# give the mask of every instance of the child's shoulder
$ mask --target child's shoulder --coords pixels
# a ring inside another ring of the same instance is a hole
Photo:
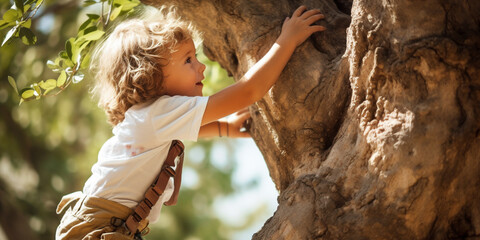
[[[164,95],[155,100],[152,105],[169,105],[173,104],[174,105],[181,105],[187,103],[195,103],[204,101],[208,100],[208,96],[188,96],[176,95],[172,96],[168,95]]]
[[[184,108],[189,108],[197,106],[206,105],[207,101],[208,101],[208,97],[193,97],[177,95],[173,96],[165,95],[154,100],[132,106],[129,110],[137,112],[146,112],[161,113],[165,113]]]

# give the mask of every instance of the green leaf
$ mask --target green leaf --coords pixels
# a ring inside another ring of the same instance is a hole
[[[78,45],[76,45],[76,44],[72,46],[72,61],[75,65],[78,61],[79,56],[79,52],[78,49],[79,51]]]
[[[23,9],[24,12],[26,12],[30,9],[31,5],[30,4],[26,4]]]
[[[36,91],[32,88],[25,88],[21,90],[19,96],[20,94],[20,97],[24,100],[30,100],[36,97],[35,92]]]
[[[62,51],[59,53],[59,57],[62,59],[68,59],[68,53],[67,55],[66,51]]]
[[[80,69],[84,69],[88,68],[90,61],[91,56],[90,52],[87,52],[87,53],[83,58],[81,62]]]
[[[68,67],[73,67],[75,65],[72,60],[68,59],[64,60],[65,65]]]
[[[83,50],[91,43],[91,41],[87,41],[85,42],[80,46],[78,50],[78,54],[81,55]]]
[[[8,76],[8,80],[10,84],[14,89],[18,96],[18,94],[19,94],[17,86],[14,78],[10,76]]]
[[[3,41],[1,46],[4,46],[6,42],[8,42],[10,39],[11,38],[17,33],[18,27],[19,26],[16,26],[14,27],[10,30],[7,33]]]
[[[0,20],[0,30],[11,26],[15,26],[16,24],[16,22],[7,22],[4,20]]]
[[[99,29],[95,26],[91,26],[87,28],[86,28],[81,31],[78,32],[76,41],[78,44],[82,44],[82,43],[87,40],[82,36],[84,36],[90,33],[98,30]]]
[[[93,0],[86,0],[83,2],[83,6],[86,7],[97,3],[97,1]]]
[[[27,45],[31,45],[36,43],[37,39],[37,38],[33,32],[28,28],[21,27],[19,32],[19,36],[24,44]]]
[[[82,30],[93,27],[97,30],[96,23],[97,21],[98,23],[99,15],[93,14],[87,14],[88,18],[79,28],[79,32]],[[86,34],[85,33],[85,32],[83,33],[78,35],[78,36]]]
[[[93,32],[98,30],[99,29],[95,26],[92,26],[88,28],[83,31],[83,35],[86,35]]]
[[[0,21],[0,29],[2,29],[8,25],[10,23],[2,19]]]
[[[95,14],[87,14],[88,17],[93,20],[97,20],[101,17],[99,15]]]
[[[57,81],[54,79],[49,79],[45,81],[45,88],[43,89],[47,90],[43,93],[44,96],[49,92],[57,87],[56,85]]]
[[[98,31],[91,32],[81,37],[84,38],[86,39],[84,40],[95,41],[99,39],[103,36],[105,32],[100,30],[96,30]]]
[[[75,41],[73,46],[72,47],[72,60],[74,60],[74,63],[78,63],[82,57],[82,51],[89,45],[91,41],[86,40],[85,42],[79,42],[82,40],[78,39],[80,40]]]
[[[79,35],[80,33],[80,32],[86,28],[92,23],[92,19],[88,19],[83,23],[82,24],[79,28]]]
[[[46,81],[41,80],[43,81],[38,82],[38,87],[39,85],[42,89],[46,89],[45,82]]]
[[[38,85],[42,88],[46,90],[50,90],[56,88],[57,86],[57,80],[53,79],[47,79],[49,80],[39,82]]]
[[[61,87],[65,84],[66,80],[66,72],[64,71],[63,70],[57,80],[57,85],[55,86],[60,87]]]
[[[14,9],[10,9],[8,10],[4,13],[3,18],[6,22],[13,22],[15,21],[20,17],[18,11]]]
[[[118,17],[122,10],[122,6],[118,6],[120,7],[115,7],[110,16],[110,20],[112,21],[116,19]]]
[[[32,27],[31,26],[31,24],[32,22],[30,17],[27,21],[22,21],[20,25],[23,27],[28,28]]]
[[[73,42],[76,40],[73,38],[71,38],[66,41],[65,49],[67,54],[67,55],[69,59],[72,59],[72,52]]]
[[[36,5],[36,7],[40,6],[43,2],[43,0],[37,0]]]
[[[73,67],[74,65],[72,61],[69,57],[66,51],[61,51],[59,54],[60,60],[59,62],[61,67],[64,68],[69,67]]]
[[[122,10],[126,12],[127,11],[129,11],[140,4],[140,1],[134,0],[115,0],[114,3],[122,6]]]

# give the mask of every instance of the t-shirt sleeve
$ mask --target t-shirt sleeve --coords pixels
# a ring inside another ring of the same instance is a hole
[[[152,124],[157,138],[161,141],[169,141],[177,139],[180,140],[189,140],[196,141],[198,138],[199,130],[201,126],[201,123],[209,97],[198,97],[176,96],[163,96],[153,103],[151,114]]]

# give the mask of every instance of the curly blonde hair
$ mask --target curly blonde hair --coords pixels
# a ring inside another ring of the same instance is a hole
[[[172,9],[162,9],[156,14],[155,19],[135,19],[127,20],[119,24],[97,48],[93,54],[92,69],[95,73],[95,85],[92,92],[99,97],[98,105],[104,109],[108,118],[108,122],[114,126],[123,121],[125,117],[125,113],[131,106],[151,101],[163,95],[163,75],[162,68],[168,64],[170,55],[174,52],[177,45],[193,38],[197,33],[190,23],[180,20]]]

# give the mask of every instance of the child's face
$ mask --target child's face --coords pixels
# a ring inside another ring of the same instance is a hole
[[[163,67],[164,80],[163,85],[167,95],[198,96],[202,96],[203,85],[201,82],[204,78],[203,73],[205,69],[205,65],[199,62],[196,57],[196,50],[192,40],[188,40],[183,43],[177,45],[176,52],[172,53],[170,60],[167,66]]]

